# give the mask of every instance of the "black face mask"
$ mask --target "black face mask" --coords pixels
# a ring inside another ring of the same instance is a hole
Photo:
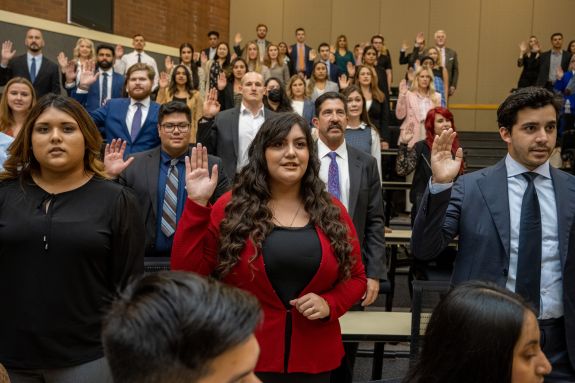
[[[273,89],[269,91],[268,90],[267,98],[271,101],[276,103],[281,101],[282,99],[282,95],[280,91],[280,89]]]

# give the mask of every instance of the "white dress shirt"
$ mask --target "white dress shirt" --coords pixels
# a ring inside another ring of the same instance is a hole
[[[131,134],[132,124],[133,119],[137,109],[136,103],[141,103],[142,105],[141,109],[142,113],[141,126],[143,126],[148,114],[150,106],[151,100],[149,96],[146,99],[138,101],[139,100],[130,99],[130,105],[126,117],[126,125],[129,133]]]
[[[238,157],[236,172],[239,172],[248,162],[248,149],[264,121],[265,120],[264,113],[264,109],[263,104],[255,115],[252,114],[250,110],[245,107],[242,102],[240,109],[238,132],[239,137],[237,159]]]
[[[149,65],[153,68],[155,74],[153,84],[152,90],[155,90],[158,86],[159,78],[159,74],[157,64],[154,58],[149,55],[143,51],[140,54],[140,62]],[[130,67],[138,62],[138,52],[134,50],[133,52],[126,54],[122,57],[122,60],[125,64],[125,70],[127,71]]]
[[[349,195],[350,191],[349,172],[349,159],[345,141],[334,151],[337,154],[336,161],[339,171],[339,181],[341,198],[340,202],[344,205],[346,209],[349,209]],[[331,162],[331,159],[328,154],[333,151],[325,145],[319,138],[317,141],[318,153],[321,163],[319,177],[325,182],[326,186],[328,182],[329,167]]]

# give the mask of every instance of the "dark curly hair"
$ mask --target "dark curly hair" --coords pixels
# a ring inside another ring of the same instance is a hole
[[[286,137],[294,126],[299,126],[306,138],[309,155],[308,167],[301,181],[300,194],[305,210],[310,215],[310,222],[321,229],[329,239],[339,265],[339,275],[341,280],[349,279],[355,259],[351,255],[353,248],[348,226],[342,220],[340,208],[333,203],[332,197],[326,190],[324,182],[319,178],[320,161],[317,154],[316,145],[311,135],[307,122],[295,113],[278,113],[264,122],[249,148],[249,162],[241,171],[233,188],[232,198],[225,210],[225,217],[220,226],[220,238],[218,256],[219,263],[216,271],[217,277],[223,277],[228,274],[238,261],[248,239],[257,249],[250,259],[252,263],[261,253],[262,244],[274,227],[272,220],[273,216],[267,204],[271,197],[268,168],[265,156],[266,149]]]

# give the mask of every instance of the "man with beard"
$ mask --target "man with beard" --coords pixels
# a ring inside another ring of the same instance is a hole
[[[12,77],[22,77],[27,79],[33,84],[37,98],[49,93],[61,94],[59,66],[42,55],[42,49],[45,44],[41,31],[33,28],[27,31],[25,42],[27,53],[18,57],[14,58],[16,52],[11,41],[5,41],[2,45],[0,64],[0,86],[5,85]]]
[[[508,148],[508,155],[495,165],[460,177],[455,181],[463,158],[462,148],[458,149],[454,158],[450,150],[455,134],[451,128],[435,138],[432,146],[431,159],[432,176],[428,188],[423,196],[413,229],[412,250],[416,259],[430,260],[442,251],[454,237],[459,236],[459,249],[452,276],[452,284],[456,285],[469,280],[491,281],[523,296],[533,307],[538,315],[542,347],[553,368],[551,374],[545,377],[545,382],[575,382],[575,275],[572,270],[575,260],[575,200],[571,197],[575,191],[575,177],[549,165],[549,158],[555,147],[557,135],[557,120],[560,104],[551,92],[539,87],[525,87],[510,95],[498,108],[497,115],[500,135]]]
[[[67,80],[64,86],[73,98],[75,93],[86,93],[87,95],[83,100],[83,105],[87,111],[91,112],[106,104],[106,102],[113,98],[118,98],[122,97],[122,91],[125,80],[123,76],[113,71],[114,55],[114,48],[109,45],[99,45],[96,50],[97,54],[96,72],[97,80],[87,88],[76,88],[76,83],[75,79],[76,73],[75,63],[69,64],[66,73]],[[90,70],[93,68],[85,68]]]
[[[536,85],[544,87],[549,90],[553,90],[553,86],[558,78],[559,73],[566,72],[568,71],[569,64],[571,56],[571,53],[562,49],[563,41],[563,37],[562,33],[553,33],[551,36],[552,49],[542,53],[539,60],[540,64],[539,68],[539,72]]]
[[[267,53],[267,49],[271,42],[266,39],[268,31],[267,25],[263,24],[258,24],[256,27],[256,40],[252,40],[257,44],[259,52],[259,58],[262,63]],[[234,40],[234,45],[233,47],[234,51],[238,57],[242,57],[243,54],[246,48],[245,45],[242,49],[240,46],[242,39],[240,33],[236,33]]]
[[[378,296],[380,280],[388,279],[385,264],[384,216],[381,184],[376,160],[372,156],[350,146],[345,142],[345,130],[347,126],[347,101],[341,94],[334,92],[326,92],[315,100],[315,117],[311,120],[318,131],[318,153],[321,163],[319,175],[327,186],[327,190],[345,206],[353,220],[362,251],[362,257],[367,278],[367,289],[360,306],[356,305],[351,310],[358,310],[373,303]],[[340,368],[332,373],[332,382],[351,382],[355,352],[357,348],[357,343],[349,344],[345,343],[346,354]]]
[[[160,105],[150,99],[154,70],[146,64],[139,63],[131,66],[126,73],[126,90],[129,98],[112,98],[103,106],[89,113],[105,139],[109,144],[114,139],[121,139],[126,142],[125,156],[153,148],[159,145],[160,141],[157,128],[158,114]],[[73,95],[75,99],[84,104],[88,94],[79,92],[82,89],[89,89],[97,80],[100,75],[88,70],[81,73],[78,89],[80,90]]]

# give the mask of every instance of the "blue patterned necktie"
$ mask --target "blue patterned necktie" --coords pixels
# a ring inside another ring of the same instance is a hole
[[[338,165],[336,161],[337,153],[335,152],[330,152],[328,155],[331,159],[328,172],[328,192],[341,201],[341,196],[339,178],[339,169]]]
[[[32,60],[30,70],[30,79],[33,84],[35,82],[37,69],[36,68],[36,58],[33,57]]]
[[[135,103],[137,109],[135,113],[132,121],[131,130],[131,136],[132,142],[134,142],[141,128],[142,118],[142,109],[141,111],[142,104],[138,102],[139,103]]]
[[[178,170],[177,165],[180,159],[172,159],[170,162],[170,166],[167,175],[162,211],[161,230],[168,238],[173,235],[176,229],[176,215],[177,207],[178,185]]]
[[[527,172],[521,175],[526,179],[528,184],[523,197],[521,209],[516,282],[516,287],[515,292],[522,296],[531,304],[539,315],[540,306],[540,289],[542,249],[541,245],[542,241],[542,231],[540,205],[534,183],[537,173]]]

